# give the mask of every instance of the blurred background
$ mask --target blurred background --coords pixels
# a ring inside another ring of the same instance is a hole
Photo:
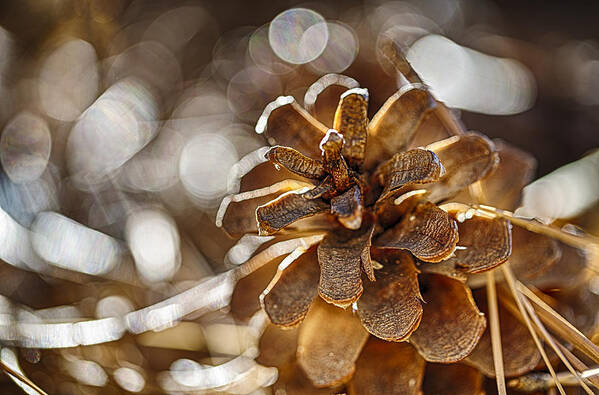
[[[221,392],[226,393],[267,393],[278,372],[254,362],[264,316],[237,316],[226,306],[233,287],[226,279],[225,253],[236,242],[213,224],[219,202],[231,189],[227,179],[234,163],[266,143],[253,130],[265,106],[281,95],[291,95],[301,104],[310,101],[309,86],[323,75],[339,72],[370,90],[370,116],[397,90],[398,81],[375,48],[383,32],[406,49],[410,62],[439,99],[457,111],[467,128],[504,140],[533,154],[538,160],[536,178],[553,174],[541,188],[530,188],[529,206],[544,209],[531,215],[570,220],[599,235],[599,158],[593,151],[599,144],[599,3],[438,0],[416,1],[322,1],[28,0],[3,0],[0,4],[0,293],[0,361],[25,374],[48,393],[72,394]],[[13,381],[6,374],[0,377],[1,393],[23,393]],[[570,162],[576,164],[552,173]]]

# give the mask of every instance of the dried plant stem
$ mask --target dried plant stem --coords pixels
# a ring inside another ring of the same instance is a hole
[[[573,375],[577,377],[581,386],[585,391],[588,394],[592,395],[593,393],[591,389],[584,382],[577,371],[573,367],[569,361],[565,356],[545,327],[539,318],[536,314],[534,309],[530,303],[527,299],[523,298],[522,301],[524,306],[544,338],[567,368]]]
[[[564,354],[558,344],[547,330],[541,321],[541,320],[530,303],[527,298],[521,298],[522,304],[534,322],[537,328],[545,340],[551,347],[566,367],[574,376],[578,377],[580,385],[584,389],[586,393],[591,394],[593,393],[589,387],[585,384],[580,375],[574,368],[568,359]],[[516,285],[520,293],[523,286],[525,288],[523,284],[516,280]]]
[[[577,385],[577,381],[574,376],[567,372],[562,372],[558,374],[558,380],[562,383],[566,385]],[[581,377],[585,379],[589,379],[598,375],[599,375],[599,368],[595,368],[593,369],[589,369],[581,372]]]
[[[589,388],[580,378],[577,372],[571,367],[573,366],[581,372],[588,370],[588,367],[577,358],[566,348],[552,337],[548,332],[530,303],[521,292],[518,293],[522,296],[521,301],[526,310],[535,323],[537,333],[543,336],[550,345],[555,351],[558,356],[567,367],[573,375],[579,377],[578,383],[584,388]],[[502,296],[501,300],[504,305],[515,315],[523,320],[516,307],[513,302]],[[599,388],[599,379],[592,377],[588,379],[595,387]],[[522,285],[517,279],[514,282],[517,290]]]
[[[490,331],[494,364],[498,394],[503,395],[507,395],[503,359],[500,326],[498,308],[496,287],[494,271],[489,271],[486,273],[487,283],[487,294],[488,306],[490,317]],[[477,202],[482,203],[486,201],[483,187],[480,181],[478,181],[469,186],[469,193]],[[458,134],[463,134],[461,129]],[[443,106],[448,113],[450,112]]]
[[[540,391],[547,391],[547,394],[551,393],[556,394],[554,386],[561,384],[564,386],[578,386],[579,384],[578,378],[569,372],[563,372],[557,373],[557,377],[554,377],[549,374],[535,372],[527,375],[518,377],[513,379],[508,382],[508,386],[513,388],[521,392],[532,392],[537,393]],[[582,371],[581,377],[590,381],[598,375],[599,375],[599,368]]]
[[[577,235],[566,232],[555,226],[543,224],[535,220],[524,218],[514,216],[512,212],[480,204],[476,205],[472,205],[473,208],[505,218],[509,219],[511,222],[532,232],[542,234],[558,240],[570,246],[584,250],[588,254],[592,265],[596,265],[599,258],[599,238],[588,235]],[[595,271],[598,267],[593,267]]]
[[[41,395],[46,395],[48,394],[39,387],[28,378],[20,373],[16,371],[4,363],[5,362],[0,361],[0,368],[10,375],[16,378],[28,386]]]
[[[515,279],[510,267],[509,268],[509,263],[506,263],[501,266],[515,301],[529,331],[534,341],[536,346],[540,353],[551,375],[555,381],[555,384],[561,395],[565,395],[565,391],[562,386],[558,378],[539,338],[522,303],[522,296],[515,286]]]
[[[557,340],[552,338],[556,345],[561,351],[574,368],[581,372],[587,371],[589,368]],[[524,324],[523,314],[521,314],[512,299],[508,297],[506,291],[502,293],[500,288],[499,294],[501,303],[506,308]],[[599,388],[599,378],[593,376],[589,376],[588,381],[597,388]],[[537,334],[542,335],[541,329],[535,325],[535,330]],[[523,305],[529,301],[523,299]],[[581,384],[578,380],[576,384]],[[518,381],[518,378],[513,380]],[[522,293],[519,294],[523,297]],[[581,375],[581,377],[585,377]]]
[[[599,389],[599,377],[596,375],[591,375],[587,377],[583,374],[590,369],[589,367],[581,361],[569,350],[564,346],[558,342],[556,342],[561,351],[576,369],[581,372],[581,376],[589,381],[594,387]]]
[[[518,281],[517,286],[520,291],[538,307],[538,315],[550,329],[565,340],[572,344],[599,365],[599,348],[593,343],[583,334],[540,298],[530,289]]]
[[[502,349],[500,328],[495,280],[493,271],[488,271],[486,275],[487,277],[487,292],[488,306],[490,318],[490,330],[492,347],[494,364],[498,393],[500,395],[507,395],[502,351]]]

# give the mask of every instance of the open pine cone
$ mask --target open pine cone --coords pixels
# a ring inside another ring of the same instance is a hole
[[[346,386],[349,393],[421,393],[424,379],[425,392],[444,392],[445,384],[452,381],[457,393],[480,393],[484,375],[494,377],[495,369],[486,317],[487,305],[485,294],[473,289],[480,285],[480,274],[508,262],[516,278],[544,287],[559,286],[566,271],[569,280],[578,278],[585,261],[576,250],[551,238],[525,221],[510,221],[507,212],[475,203],[491,203],[512,211],[517,205],[521,188],[529,182],[536,162],[527,154],[500,141],[494,142],[479,133],[459,133],[436,142],[428,141],[433,134],[422,125],[442,103],[438,103],[423,84],[408,83],[389,99],[368,122],[368,90],[359,87],[341,93],[331,125],[325,125],[287,96],[268,105],[255,130],[265,135],[271,147],[257,152],[269,161],[243,176],[241,186],[246,192],[227,198],[221,208],[219,221],[231,235],[245,234],[228,256],[240,255],[278,264],[277,257],[285,256],[272,279],[272,269],[259,271],[240,281],[233,297],[233,307],[246,302],[265,279],[271,280],[259,298],[262,308],[274,326],[293,329],[282,332],[269,326],[262,342],[262,363],[278,367],[282,373],[276,386],[288,391]],[[505,376],[514,378],[536,369],[542,357],[506,290],[500,286],[500,316]],[[263,180],[279,181],[271,186],[251,191]],[[455,387],[457,376],[465,392]],[[460,362],[450,368],[438,365]],[[325,86],[321,91],[340,88]]]

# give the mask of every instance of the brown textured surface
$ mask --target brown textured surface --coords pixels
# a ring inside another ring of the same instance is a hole
[[[381,247],[407,249],[420,259],[428,262],[438,262],[450,255],[458,241],[458,228],[456,222],[445,212],[432,203],[424,200],[417,203],[411,211],[404,216],[400,222],[376,239],[374,245]],[[409,200],[419,199],[417,195]],[[406,200],[403,204],[412,204]]]
[[[350,170],[345,160],[341,154],[342,149],[344,145],[343,136],[333,129],[330,129],[320,143],[325,169],[332,177],[333,182],[337,191],[342,192],[348,189],[351,185],[352,177],[351,179]]]
[[[396,154],[377,169],[376,175],[380,184],[384,186],[384,190],[379,199],[384,199],[404,185],[414,183],[430,183],[438,180],[444,170],[439,158],[431,151],[420,149],[411,150]]]
[[[428,199],[434,202],[439,202],[455,195],[468,186],[486,176],[494,167],[497,163],[498,157],[493,144],[488,138],[475,134],[468,134],[458,137],[454,137],[438,143],[434,143],[427,148],[435,152],[439,158],[446,171],[445,175],[436,183],[421,186],[429,191]]]
[[[332,177],[328,176],[322,180],[319,184],[310,190],[305,193],[304,196],[309,199],[320,198],[320,197],[328,199],[335,194],[335,187],[332,180]]]
[[[425,362],[419,355],[415,349],[407,343],[395,343],[385,342],[371,337],[365,347],[356,363],[356,371],[352,381],[348,384],[347,388],[350,395],[408,394],[420,394],[425,368]]]
[[[431,362],[446,363],[455,362],[461,360],[470,354],[475,347],[486,327],[486,319],[479,311],[473,298],[470,289],[461,282],[441,275],[429,274],[420,276],[420,281],[423,286],[422,292],[424,312],[421,322],[417,330],[410,336],[410,342],[417,348],[424,359]]]
[[[521,280],[530,280],[543,274],[558,261],[559,261],[562,255],[559,243],[555,240],[543,235],[531,232],[519,226],[513,226],[512,231],[512,253],[509,259],[510,265],[517,278]]]
[[[395,225],[411,211],[414,209],[419,202],[424,200],[425,191],[419,191],[423,193],[415,194],[404,194],[395,199],[385,199],[377,201],[375,204],[374,210],[377,216],[377,223],[384,229],[389,229]]]
[[[489,218],[475,215],[471,218],[467,219],[463,222],[458,222],[459,241],[458,245],[466,249],[456,249],[455,256],[447,260],[449,262],[468,273],[480,273],[494,268],[507,260],[510,256],[512,246],[511,225],[507,220],[499,218]]]
[[[338,219],[343,226],[349,229],[357,229],[361,227],[363,208],[362,196],[358,185],[355,185],[342,194],[331,199],[331,211]]]
[[[362,251],[361,258],[362,268],[367,277],[370,281],[376,281],[376,279],[374,273],[374,266],[371,257],[370,252],[370,248],[366,248]],[[369,245],[371,241],[370,239],[369,243]]]
[[[304,155],[292,148],[280,146],[274,146],[267,152],[266,157],[272,162],[278,165],[280,165],[292,172],[303,177],[314,179],[318,179],[322,178],[326,175],[324,167],[321,161],[310,158]]]
[[[363,89],[353,89],[344,93],[340,99],[334,118],[333,129],[337,130],[343,135],[345,142],[343,147],[342,154],[348,162],[351,167],[356,168],[360,167],[364,160],[366,147],[368,120],[367,116],[368,104],[368,91]]]
[[[421,305],[420,292],[418,285],[418,271],[415,267],[411,258],[408,253],[399,254],[397,259],[385,259],[383,251],[378,250],[382,253],[375,253],[374,258],[377,262],[383,263],[383,268],[376,271],[377,281],[364,283],[364,292],[358,301],[358,313],[366,329],[375,336],[390,341],[401,341],[406,339],[417,327],[421,319],[423,310]]]
[[[271,322],[274,324],[282,326],[293,326],[298,324],[305,316],[311,303],[317,295],[317,290],[320,273],[317,256],[316,248],[312,248],[292,262],[285,268],[279,267],[276,274],[261,297],[261,303]]]
[[[315,157],[320,156],[319,143],[324,136],[328,128],[315,119],[294,101],[292,103],[286,104],[278,107],[273,110],[268,118],[265,135],[271,145],[281,145],[293,148],[308,156]]]
[[[257,225],[255,217],[255,211],[257,207],[266,203],[274,199],[281,194],[290,190],[290,188],[285,188],[277,192],[268,195],[239,202],[230,202],[223,219],[223,227],[229,235],[236,236],[240,236],[246,233],[257,232]],[[241,179],[239,192],[249,192],[269,186],[273,186],[282,181],[287,180],[297,180],[301,182],[302,178],[290,172],[284,168],[277,170],[272,163],[266,162],[257,166],[248,173]]]
[[[423,392],[428,395],[480,395],[484,393],[483,388],[483,376],[475,369],[469,366],[462,364],[443,364],[429,363],[426,367],[423,385]]]
[[[524,324],[519,321],[500,304],[499,307],[499,315],[504,366],[505,373],[506,377],[514,377],[531,371],[539,363],[541,356],[537,349],[533,340]],[[494,377],[495,373],[489,330],[486,329],[479,343],[473,352],[467,357],[466,362],[480,370],[485,376]],[[475,293],[477,304],[483,312],[487,313],[487,302],[484,289]]]
[[[298,344],[298,362],[312,383],[318,387],[330,386],[347,382],[351,377],[355,368],[354,364],[368,337],[368,333],[363,327],[358,317],[354,316],[351,309],[344,310],[324,302],[317,298],[310,309],[300,329]]]
[[[361,229],[354,231],[342,229],[332,230],[318,246],[318,259],[321,271],[318,292],[323,299],[338,306],[344,307],[354,302],[359,298],[363,291],[361,276],[361,263],[365,254],[369,253],[370,243],[373,227],[364,225]]]
[[[434,100],[425,88],[419,85],[409,85],[404,87],[389,98],[373,117],[368,128],[368,147],[366,155],[366,168],[372,168],[382,161],[407,148],[419,126],[425,117],[435,106]]]
[[[268,203],[257,208],[255,214],[258,225],[259,235],[269,235],[274,233],[286,226],[302,218],[308,217],[328,210],[329,206],[326,202],[320,199],[308,199],[302,194],[291,192],[282,195],[276,199]]]

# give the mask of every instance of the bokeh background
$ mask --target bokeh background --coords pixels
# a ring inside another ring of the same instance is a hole
[[[223,258],[235,241],[214,225],[218,203],[231,189],[228,177],[235,162],[265,144],[253,130],[265,106],[280,95],[291,95],[301,104],[312,82],[329,73],[345,74],[369,89],[371,115],[398,88],[398,82],[375,49],[377,41],[384,32],[406,48],[410,61],[439,98],[455,109],[466,126],[529,151],[538,159],[537,178],[586,157],[530,192],[529,206],[543,208],[531,214],[569,220],[599,235],[599,160],[595,152],[599,139],[599,2],[549,2],[436,0],[418,1],[318,1],[4,0],[0,2],[0,259],[0,360],[21,370],[48,393],[182,393],[187,392],[266,393],[278,373],[253,361],[264,317],[241,319],[226,307],[231,288],[216,289],[231,266]],[[0,377],[1,393],[23,393],[7,375]]]

